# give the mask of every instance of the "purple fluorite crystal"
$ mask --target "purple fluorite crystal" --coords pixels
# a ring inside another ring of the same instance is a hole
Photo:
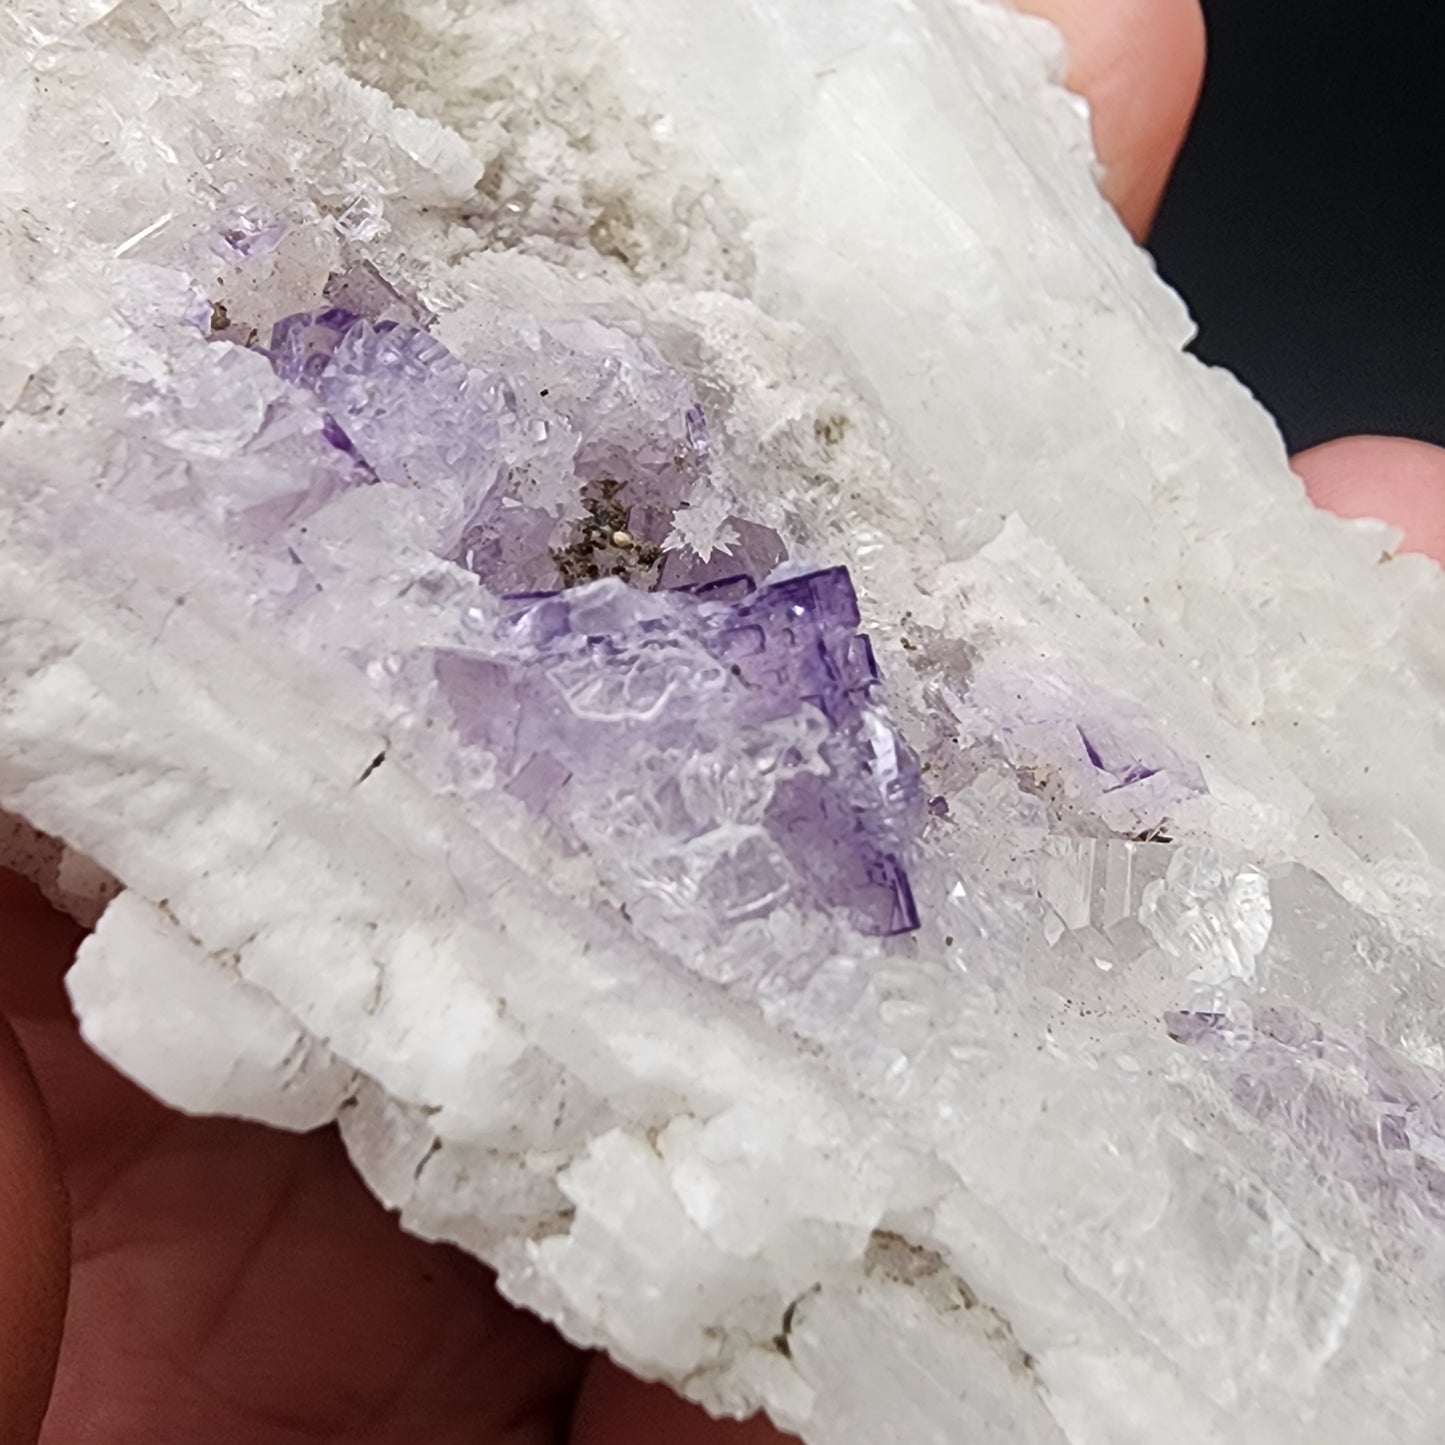
[[[291,383],[318,393],[321,376],[345,333],[361,319],[358,314],[339,307],[293,315],[278,322],[273,329],[267,354],[278,376]]]
[[[473,515],[498,478],[497,424],[466,367],[439,342],[425,332],[399,323],[358,320],[344,332],[318,378],[317,389],[328,412],[383,482],[454,491],[467,517]]]
[[[1136,757],[1109,732],[1095,726],[1088,731],[1082,725],[1077,730],[1090,763],[1109,778],[1106,791],[1125,788],[1157,776],[1161,769],[1144,763]]]
[[[419,328],[392,321],[373,322],[342,307],[286,317],[274,327],[268,354],[278,376],[319,396],[328,417],[327,436],[339,447],[361,458],[380,481],[420,488],[441,501],[456,534],[478,511],[500,476],[497,420],[478,381],[446,347]]]
[[[323,296],[331,307],[345,310],[374,321],[393,320],[427,329],[436,318],[419,301],[388,281],[371,262],[359,261],[332,275],[323,290]]]
[[[884,936],[914,929],[919,920],[901,859],[917,821],[920,800],[916,765],[876,702],[878,676],[847,570],[839,566],[757,588],[745,577],[672,592],[642,593],[610,580],[562,593],[509,599],[512,612],[473,652],[447,652],[437,659],[437,677],[464,739],[485,748],[500,764],[500,784],[557,824],[612,799],[621,778],[673,846],[707,863],[688,886],[712,899],[726,922],[738,921],[786,900],[840,915],[860,932]]]
[[[881,707],[879,671],[847,569],[840,566],[770,581],[787,556],[778,532],[745,517],[728,517],[720,545],[706,558],[669,540],[677,516],[712,474],[716,453],[705,416],[678,375],[642,351],[624,373],[595,331],[582,332],[574,352],[553,336],[536,364],[547,385],[517,381],[527,362],[512,354],[487,373],[473,371],[424,330],[393,318],[395,290],[378,275],[356,275],[327,289],[331,307],[288,317],[275,326],[267,353],[278,376],[314,397],[325,415],[324,434],[367,481],[417,490],[420,502],[447,520],[437,550],[478,577],[497,609],[473,608],[472,644],[435,655],[435,678],[464,744],[481,752],[475,777],[514,796],[565,844],[641,861],[632,878],[657,907],[707,916],[726,928],[789,907],[831,915],[862,933],[886,937],[919,925],[904,862],[922,809],[917,766]]]
[[[241,205],[222,217],[212,240],[212,250],[226,261],[246,261],[265,256],[277,248],[289,228],[285,220],[271,215],[256,205]]]

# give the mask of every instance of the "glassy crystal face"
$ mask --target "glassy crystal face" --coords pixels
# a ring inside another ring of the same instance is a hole
[[[343,298],[371,314],[334,304],[275,324],[267,353],[278,377],[315,397],[324,411],[323,435],[354,463],[356,484],[411,488],[427,511],[440,511],[439,552],[480,580],[490,603],[468,609],[468,646],[440,650],[434,659],[436,690],[481,774],[525,806],[565,846],[624,855],[637,906],[680,918],[700,913],[721,928],[764,918],[781,906],[825,915],[866,936],[903,934],[919,925],[905,862],[922,813],[918,765],[883,709],[880,673],[846,567],[799,571],[785,566],[786,548],[775,530],[743,517],[728,517],[707,555],[677,538],[677,520],[713,464],[715,450],[703,407],[688,400],[686,380],[662,365],[640,389],[622,385],[622,362],[614,355],[515,356],[492,373],[469,367],[422,327],[379,316],[408,306],[375,269],[333,280],[327,299]],[[561,383],[546,386],[534,373],[563,358]],[[552,401],[534,415],[518,400],[524,393]]]
[[[610,579],[542,598],[512,597],[500,622],[485,629],[473,653],[451,652],[438,659],[438,680],[464,740],[481,744],[499,764],[504,786],[568,835],[645,858],[653,893],[664,906],[680,912],[702,907],[725,924],[764,916],[786,900],[837,915],[863,934],[886,935],[912,930],[919,923],[902,862],[918,812],[917,770],[875,698],[879,678],[846,569],[837,568],[758,586],[746,575],[649,596]]]

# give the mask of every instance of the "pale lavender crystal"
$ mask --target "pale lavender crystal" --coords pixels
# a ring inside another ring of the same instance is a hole
[[[492,589],[507,593],[550,591],[561,584],[553,554],[560,522],[544,511],[500,497],[464,535],[453,560],[485,581]]]
[[[318,390],[327,411],[378,476],[389,483],[455,490],[464,515],[472,515],[498,479],[497,428],[495,417],[482,400],[467,368],[437,340],[419,329],[397,323],[360,320],[344,332],[320,376]]]
[[[1404,1213],[1418,1213],[1436,1221],[1445,1220],[1445,1114],[1436,1084],[1418,1064],[1378,1039],[1327,1031],[1319,1021],[1294,1008],[1263,1007],[1254,1009],[1251,1027],[1234,1020],[1220,1007],[1167,1013],[1164,1019],[1168,1034],[1176,1043],[1199,1050],[1210,1059],[1214,1086],[1250,1121],[1260,1148],[1272,1148],[1271,1135],[1293,1136],[1305,1121],[1317,1135],[1352,1144],[1332,1151],[1332,1184],[1336,1189]]]
[[[1122,743],[1110,731],[1094,726],[1087,730],[1081,725],[1078,732],[1088,758],[1094,767],[1109,778],[1105,791],[1127,787],[1159,775],[1161,768],[1141,760],[1130,747]]]
[[[1204,1047],[1223,1046],[1228,1022],[1228,1015],[1221,1010],[1180,1010],[1165,1012],[1165,1027],[1171,1039],[1180,1044]]]
[[[302,313],[286,317],[274,326],[267,354],[275,371],[285,381],[318,393],[321,376],[343,336],[361,317],[356,313],[337,306],[325,310]]]
[[[274,327],[268,354],[278,376],[319,396],[328,417],[327,434],[335,445],[358,456],[381,481],[425,489],[445,499],[460,524],[476,513],[500,477],[497,417],[470,371],[444,346],[421,329],[391,321],[373,322],[341,307],[289,316]]]
[[[701,406],[694,405],[685,412],[685,424],[688,443],[695,459],[700,463],[705,463],[711,452],[710,436],[705,414]]]
[[[1166,831],[1167,820],[1194,798],[1207,793],[1207,784],[1197,763],[1181,756],[1161,741],[1146,723],[1122,710],[1108,710],[1106,699],[1072,699],[1073,716],[1082,720],[1066,724],[1078,741],[1070,750],[1079,763],[1070,769],[1070,781],[1085,796],[1098,793],[1100,814],[1121,831],[1137,830],[1148,833]]]
[[[323,311],[303,313],[284,318],[273,329],[268,354],[274,370],[283,379],[319,395],[322,376],[343,336],[361,318],[353,312],[333,307]],[[333,446],[360,460],[356,447],[338,422],[328,414],[324,426],[324,435]]]
[[[774,530],[733,516],[727,524],[736,539],[725,550],[716,548],[705,561],[689,549],[676,549],[666,553],[661,566],[660,583],[665,588],[702,584],[742,573],[760,580],[772,573],[786,557],[785,547]]]
[[[329,305],[375,321],[394,319],[426,330],[436,318],[420,302],[391,282],[370,261],[359,261],[330,276],[322,292]]]
[[[227,261],[246,261],[264,256],[275,250],[290,228],[285,220],[275,217],[256,205],[239,205],[221,218],[210,248]]]
[[[329,437],[325,417],[318,432],[316,404],[304,395],[269,408],[263,426],[230,469],[229,486],[231,509],[226,526],[227,537],[260,550],[286,551],[286,531],[314,514],[333,498],[375,479],[354,455],[338,455]]]
[[[501,766],[503,787],[560,822],[623,775],[654,791],[645,809],[683,847],[739,823],[678,802],[672,780],[686,762],[710,756],[723,770],[738,753],[771,790],[753,823],[761,844],[725,865],[771,876],[709,879],[712,893],[774,901],[785,898],[838,915],[862,933],[887,936],[916,928],[918,918],[902,859],[917,820],[920,799],[916,763],[876,704],[878,674],[846,569],[839,567],[756,588],[745,576],[649,597],[610,580],[560,594],[510,599],[514,612],[474,654],[450,652],[438,657],[437,676],[464,738],[485,748]]]

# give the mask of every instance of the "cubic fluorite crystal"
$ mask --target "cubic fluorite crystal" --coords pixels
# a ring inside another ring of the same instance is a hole
[[[715,935],[739,920],[768,917],[789,900],[836,914],[866,935],[909,932],[918,922],[903,865],[918,811],[916,766],[873,698],[879,678],[846,569],[834,568],[756,587],[746,575],[645,599],[615,580],[592,583],[575,593],[520,599],[504,622],[467,652],[452,650],[438,660],[438,678],[464,744],[478,742],[503,770],[505,786],[574,837],[586,837],[643,927],[654,910],[677,915],[672,925]]]
[[[1189,324],[1096,194],[1081,112],[1054,83],[1051,33],[984,0],[517,0],[507,2],[29,0],[0,25],[0,795],[8,850],[80,913],[108,903],[70,981],[89,1038],[166,1101],[304,1130],[337,1123],[360,1172],[409,1229],[482,1255],[514,1298],[720,1411],[764,1407],[815,1445],[982,1441],[1092,1445],[1425,1445],[1444,1430],[1445,1142],[1440,950],[1445,938],[1445,761],[1436,736],[1445,666],[1445,592],[1433,567],[1308,509],[1272,428],[1232,381],[1179,355]]]
[[[620,457],[622,477],[594,482],[577,466],[557,524],[514,492],[529,455],[516,419],[518,390],[545,392],[582,443],[597,441],[596,395],[536,384],[537,355],[513,354],[511,369],[486,379],[419,328],[334,307],[290,315],[274,325],[267,354],[278,377],[315,395],[325,410],[323,433],[357,462],[356,480],[413,489],[421,511],[445,513],[437,547],[474,574],[487,592],[467,608],[468,644],[439,652],[436,677],[461,745],[477,748],[489,779],[592,853],[643,928],[713,934],[792,905],[832,913],[862,933],[883,936],[910,931],[919,924],[905,869],[919,804],[917,766],[879,705],[880,674],[846,567],[763,578],[737,569],[731,546],[719,547],[712,567],[685,542],[672,550],[680,566],[663,565],[663,535],[711,453],[702,407],[690,405],[680,418],[687,454],[647,482],[630,477],[638,459]],[[603,402],[629,408],[644,428],[687,384],[661,368],[656,392]],[[751,534],[751,557],[783,558],[781,539],[756,523],[732,519]],[[507,593],[518,576],[580,583],[573,593]],[[294,529],[310,511],[292,507],[275,519]],[[664,590],[644,598],[625,584],[641,580]]]

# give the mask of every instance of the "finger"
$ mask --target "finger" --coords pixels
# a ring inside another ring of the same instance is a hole
[[[11,872],[0,870],[0,1007],[0,1011],[12,1017],[66,1017],[70,1013],[63,980],[85,931],[70,919],[53,909],[33,885]]]
[[[764,1419],[756,1418],[741,1422],[716,1420],[662,1386],[638,1381],[601,1356],[591,1366],[576,1405],[569,1445],[682,1445],[796,1445],[795,1438],[778,1432]]]
[[[8,1023],[0,1016],[0,1441],[5,1445],[30,1445],[37,1437],[49,1398],[64,1318],[69,1267],[68,1208],[49,1125],[29,1068]]]
[[[1404,533],[1400,551],[1422,553],[1445,564],[1445,450],[1417,441],[1390,437],[1356,436],[1330,442],[1300,454],[1291,463],[1313,501],[1322,508],[1345,518],[1376,518],[1399,528]]]
[[[1106,173],[1102,187],[1136,237],[1142,239],[1152,222],[1194,110],[1203,76],[1206,32],[1198,0],[1016,0],[1021,9],[1053,21],[1063,33],[1069,49],[1068,85],[1090,101],[1095,144]]]

